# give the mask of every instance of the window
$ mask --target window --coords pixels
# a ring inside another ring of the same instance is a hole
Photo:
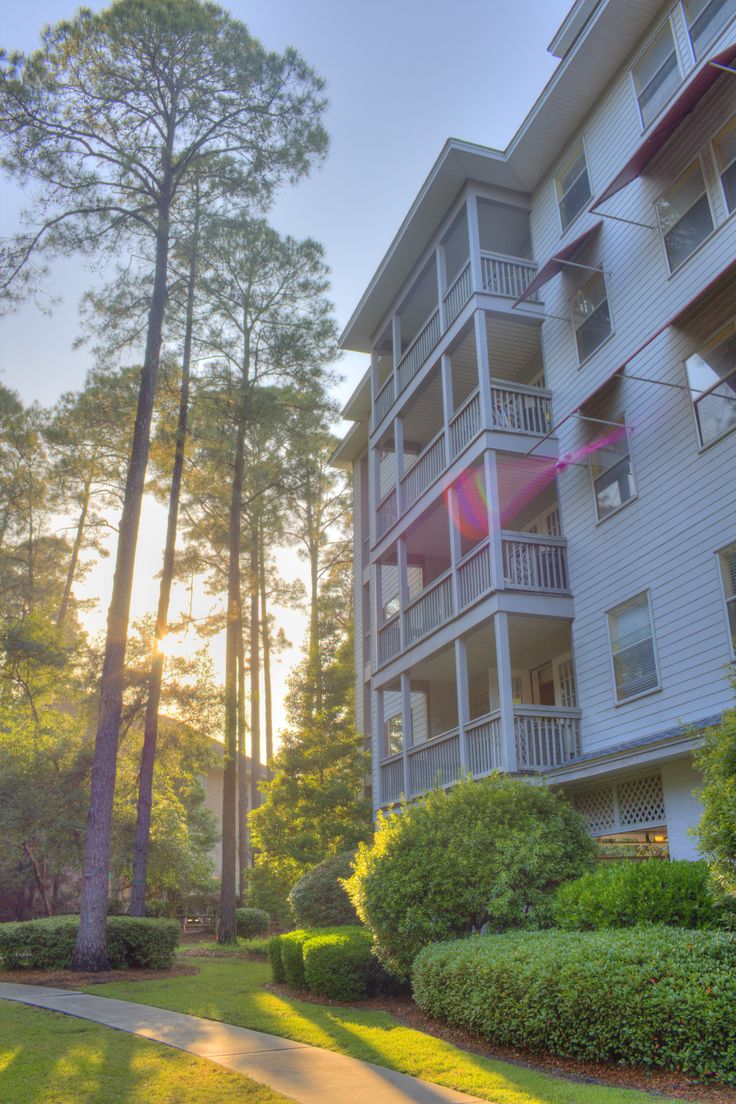
[[[591,197],[591,192],[584,148],[581,140],[576,146],[561,168],[556,177],[556,186],[562,227],[564,231],[584,207]]]
[[[403,749],[403,722],[401,714],[396,714],[384,722],[384,756],[387,757],[401,753]]]
[[[643,593],[610,611],[608,617],[617,701],[624,701],[659,687],[648,593]]]
[[[721,331],[705,349],[688,358],[685,363],[700,443],[703,447],[736,428],[736,320],[725,331]]]
[[[559,662],[557,670],[559,686],[560,700],[560,705],[565,708],[575,708],[577,704],[576,686],[574,669],[572,659],[570,658]]]
[[[644,127],[647,127],[670,97],[680,82],[681,77],[671,25],[668,19],[661,27],[640,57],[632,71],[637,98]]]
[[[714,148],[725,200],[729,212],[736,210],[736,115],[723,129],[714,141]]]
[[[703,55],[706,47],[730,17],[736,13],[736,0],[684,0],[684,10],[695,57],[699,60]]]
[[[581,364],[593,353],[612,332],[611,322],[604,276],[602,272],[595,272],[587,281],[571,301],[573,323],[576,339],[579,360]]]
[[[670,271],[676,270],[713,231],[714,226],[700,161],[698,159],[656,203],[657,214],[666,249]]]
[[[591,467],[598,520],[602,520],[632,499],[636,493],[630,456],[628,432],[622,422],[621,430],[611,429],[604,434],[599,445],[591,454]]]
[[[732,652],[736,657],[736,543],[719,554],[728,619],[730,629]]]

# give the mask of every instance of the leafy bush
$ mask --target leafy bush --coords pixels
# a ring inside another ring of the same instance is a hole
[[[268,929],[270,921],[268,913],[263,909],[251,907],[236,908],[236,930],[239,937],[246,939],[262,934]]]
[[[273,981],[279,983],[284,983],[286,979],[284,968],[282,953],[282,942],[283,936],[277,935],[270,938],[268,942],[268,955],[271,967]]]
[[[328,858],[307,872],[293,887],[289,895],[289,903],[296,923],[301,927],[325,926],[357,923],[357,915],[341,881],[350,877],[356,851],[350,850]]]
[[[245,898],[248,906],[263,909],[277,925],[289,926],[291,919],[288,897],[289,891],[299,876],[300,872],[265,861],[259,856],[254,867],[247,870],[247,889]]]
[[[80,918],[69,916],[0,925],[0,958],[8,970],[27,968],[42,970],[69,969],[74,949]],[[138,968],[169,968],[173,962],[179,939],[179,927],[177,921],[119,916],[110,916],[107,921],[108,958],[113,969]]]
[[[650,927],[617,931],[577,932],[546,931],[474,937],[427,947],[416,958],[412,976],[415,1001],[426,1013],[473,1032],[496,1045],[523,1048],[562,1057],[680,1070],[689,1075],[736,1083],[736,936],[729,933]]]
[[[714,893],[710,874],[706,862],[649,860],[606,864],[574,881],[562,885],[555,891],[553,907],[555,925],[566,930],[582,930],[629,927],[640,924],[661,924],[692,929],[718,926],[723,910]]]
[[[720,885],[730,894],[736,894],[736,707],[725,712],[719,725],[705,733],[702,747],[695,754],[695,765],[702,775],[705,783],[699,795],[703,805],[703,815],[698,828],[701,850],[712,864],[713,871]],[[736,692],[736,664],[731,669],[732,686]]]
[[[315,994],[337,1000],[357,1000],[366,998],[372,992],[376,960],[372,952],[372,937],[366,929],[352,926],[341,933],[317,935],[303,943],[303,967],[306,987]]]
[[[583,873],[592,863],[594,845],[583,821],[567,801],[546,787],[522,780],[493,775],[481,781],[466,781],[446,791],[434,790],[424,801],[405,807],[402,812],[380,818],[373,844],[359,846],[354,873],[346,885],[360,918],[372,930],[378,956],[391,973],[407,978],[414,956],[430,942],[480,930],[543,926],[551,922],[551,894],[558,885]]]

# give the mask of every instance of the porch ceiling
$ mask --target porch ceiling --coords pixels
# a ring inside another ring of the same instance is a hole
[[[549,618],[519,617],[510,617],[509,622],[509,638],[512,668],[532,669],[547,662],[551,659],[570,650],[571,643],[569,623]]]

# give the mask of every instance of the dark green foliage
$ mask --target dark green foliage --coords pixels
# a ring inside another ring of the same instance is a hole
[[[236,909],[236,925],[237,933],[240,938],[248,939],[254,936],[260,935],[267,931],[270,922],[268,913],[260,908],[245,907]]]
[[[314,927],[357,923],[357,914],[341,882],[351,876],[356,851],[350,850],[328,858],[307,872],[293,887],[288,898],[295,921],[300,927]]]
[[[284,983],[286,980],[281,949],[282,951],[282,936],[277,936],[272,937],[268,942],[268,955],[271,967],[273,981],[279,983]]]
[[[372,846],[361,845],[356,856],[355,872],[346,886],[360,918],[373,932],[377,955],[392,974],[406,979],[415,955],[428,943],[482,929],[498,931],[515,927],[541,927],[551,923],[551,895],[560,883],[579,876],[591,866],[594,845],[582,820],[567,801],[543,785],[493,774],[487,780],[462,782],[450,790],[434,790],[424,801],[405,807],[401,813],[380,818]]]
[[[68,969],[72,959],[79,923],[79,916],[67,916],[0,925],[0,959],[7,970],[23,969],[54,970]],[[179,940],[179,926],[177,922],[163,919],[145,919],[121,916],[112,916],[107,919],[108,957],[112,969],[138,968],[165,969],[173,964]]]
[[[703,746],[695,755],[695,764],[706,782],[699,794],[704,810],[698,831],[700,836],[700,849],[710,862],[714,874],[723,888],[732,895],[736,894],[736,707],[724,713],[721,724],[705,733]],[[736,666],[732,670],[732,683],[736,691]]]
[[[671,861],[651,859],[641,862],[624,861],[599,866],[596,870],[558,888],[553,899],[554,922],[557,927],[568,930],[584,930],[628,927],[645,924],[660,924],[691,929],[717,927],[724,911],[717,898],[706,862]]]
[[[495,1045],[520,1048],[583,1060],[682,1070],[687,1075],[736,1083],[736,938],[733,934],[654,927],[579,933],[551,931],[479,936],[427,947],[417,956],[413,971],[413,994],[420,1007],[429,1015],[471,1031]]]
[[[348,928],[344,933],[315,936],[303,944],[303,962],[306,987],[315,994],[335,1000],[359,1000],[369,997],[376,960],[372,952],[372,937],[365,928]]]
[[[259,855],[254,866],[247,871],[247,883],[246,898],[249,907],[253,907],[266,912],[274,923],[285,927],[289,926],[291,919],[288,897],[290,889],[298,877],[298,872],[286,866],[280,866]]]

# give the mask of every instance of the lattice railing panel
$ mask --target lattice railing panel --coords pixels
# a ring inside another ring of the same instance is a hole
[[[620,820],[622,827],[628,827],[634,825],[652,825],[664,823],[665,817],[665,809],[661,775],[655,774],[620,783],[618,789]]]
[[[575,794],[573,803],[578,812],[585,817],[588,821],[591,834],[598,834],[614,829],[616,822],[613,787],[603,786],[582,791]]]

